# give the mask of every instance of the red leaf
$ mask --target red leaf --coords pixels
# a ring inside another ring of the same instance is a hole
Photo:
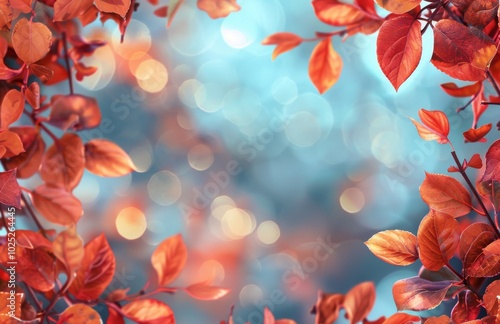
[[[484,306],[487,311],[488,315],[496,317],[498,320],[500,313],[500,302],[498,298],[499,293],[500,289],[500,280],[496,280],[489,284],[489,285],[486,289],[484,296],[483,295]]]
[[[130,289],[131,288],[127,288],[125,289],[118,289],[113,291],[106,296],[106,300],[112,302],[118,302],[123,301],[125,300]],[[113,261],[114,259],[114,254],[113,256]]]
[[[492,127],[491,123],[482,126],[478,128],[472,128],[463,133],[463,135],[466,141],[471,142],[486,142],[486,138],[483,137],[487,134],[488,134]]]
[[[404,266],[411,264],[418,259],[417,244],[416,236],[409,232],[400,230],[385,230],[387,231],[380,232],[372,236],[365,244],[375,256],[390,264]]]
[[[23,18],[17,22],[12,31],[12,43],[15,51],[19,58],[29,65],[42,59],[49,51],[52,40],[52,32],[42,23],[29,21],[25,18]]]
[[[315,13],[319,20],[327,24],[335,26],[343,26],[355,24],[360,22],[367,17],[366,13],[364,12],[354,5],[343,3],[337,0],[313,0],[312,3]]]
[[[309,77],[320,93],[324,93],[326,91],[336,83],[340,76],[343,64],[340,56],[334,49],[331,43],[331,38],[326,38],[318,43],[312,52],[309,63]]]
[[[106,324],[125,324],[125,321],[122,315],[115,310],[114,308],[108,307],[108,312],[109,314]]]
[[[405,313],[396,313],[388,318],[382,323],[385,324],[400,324],[404,323],[406,324],[416,322],[420,322],[421,320],[419,316],[407,314]]]
[[[473,155],[467,163],[467,166],[470,167],[478,169],[482,168],[483,164],[480,155],[476,153],[476,154]]]
[[[459,323],[463,323],[468,321],[475,320],[479,314],[481,309],[481,302],[473,292],[469,291],[462,291],[459,295],[458,300],[451,313],[451,318],[454,322]]]
[[[20,202],[21,194],[21,190],[17,182],[16,177],[16,169],[15,169],[4,172],[0,172],[0,203],[7,206],[13,206],[20,209],[21,207]]]
[[[482,0],[478,1],[470,0],[453,0],[451,1],[461,12],[462,10],[465,22],[478,28],[482,29],[492,21],[497,15],[499,3],[495,0]]]
[[[131,5],[131,0],[95,0],[95,5],[101,12],[114,13],[120,15],[121,17],[125,18],[127,13],[130,9]]]
[[[241,8],[236,2],[236,0],[198,0],[197,5],[199,9],[204,11],[213,19],[227,17],[230,13],[239,11]]]
[[[122,311],[126,316],[132,320],[142,324],[175,324],[174,314],[170,307],[163,303],[157,300],[151,299],[139,299],[141,300],[136,300],[122,307]]]
[[[54,21],[64,21],[69,20],[82,15],[92,6],[94,0],[81,0],[77,1],[71,0],[57,0],[54,5]]]
[[[4,159],[5,167],[10,170],[11,169],[17,168],[17,178],[23,179],[31,177],[39,170],[45,149],[45,143],[42,137],[34,127],[28,126],[24,126],[20,127],[11,127],[10,131],[17,134],[20,138],[23,146],[26,151],[9,159]]]
[[[445,144],[449,142],[448,138],[449,130],[449,124],[448,119],[445,114],[441,111],[429,111],[424,109],[420,109],[418,113],[421,120],[422,124],[418,123],[418,122],[411,118],[410,118],[413,123],[416,127],[420,137],[425,140],[430,141],[435,140],[441,144]]]
[[[418,6],[421,2],[421,0],[377,0],[377,4],[383,8],[393,13],[398,14],[402,14],[408,12]]]
[[[484,248],[495,240],[495,236],[492,232],[485,231],[478,234],[477,236],[472,242],[464,257],[463,262],[463,268],[464,276],[466,277],[470,276],[471,268],[477,259],[478,260],[482,253]],[[483,271],[480,265],[476,264],[476,271]],[[482,262],[483,258],[484,260],[484,255],[480,258]]]
[[[321,291],[318,294],[318,298],[315,307],[314,307],[316,315],[315,320],[315,324],[331,324],[335,322],[338,318],[340,309],[343,307],[344,299],[344,295],[340,294],[326,294]]]
[[[449,324],[451,323],[451,319],[447,316],[446,315],[442,315],[438,317],[434,316],[427,318],[424,323],[429,324]]]
[[[8,0],[0,0],[0,30],[5,29],[10,29],[13,16],[12,9],[10,5],[10,1]]]
[[[0,129],[7,130],[10,125],[18,120],[21,116],[23,112],[25,105],[25,100],[23,96],[19,90],[12,89],[6,94],[2,101],[2,104],[0,108]]]
[[[151,260],[152,264],[158,275],[158,282],[160,286],[165,286],[175,280],[183,269],[187,259],[187,249],[181,235],[178,234],[169,238],[168,238],[158,245],[152,255]]]
[[[473,263],[468,269],[468,275],[475,277],[493,277],[500,274],[500,239],[498,239],[484,247],[483,250],[477,257]]]
[[[441,88],[449,95],[455,97],[470,97],[478,93],[482,88],[482,82],[480,81],[473,84],[467,85],[468,86],[459,87],[454,83],[449,83],[441,84]]]
[[[385,21],[380,29],[379,35],[377,39],[377,56],[379,64],[383,72],[397,91],[402,84],[404,83],[417,67],[420,61],[422,53],[422,35],[420,29],[420,21],[409,15],[395,17]]]
[[[168,8],[167,6],[163,6],[158,8],[154,11],[154,13],[156,16],[164,18],[167,17],[168,12]]]
[[[11,158],[17,156],[25,151],[23,147],[23,144],[18,134],[13,132],[4,130],[4,131],[0,130],[0,158]]]
[[[77,233],[75,224],[67,229],[59,233],[55,239],[53,243],[53,252],[55,256],[59,259],[66,268],[67,280],[72,281],[76,272],[80,266],[82,260],[84,255],[83,242],[81,238]]]
[[[56,143],[51,146],[47,151],[42,162],[40,173],[40,175],[45,182],[51,185],[64,188],[68,191],[72,190],[77,186],[80,181],[84,171],[84,146],[77,134],[67,133]]]
[[[267,37],[267,38],[262,41],[262,45],[277,45],[272,55],[273,61],[277,56],[294,48],[301,44],[302,38],[292,33],[283,32],[281,33],[277,33]]]
[[[66,309],[60,316],[57,324],[79,324],[83,323],[88,324],[103,324],[99,313],[92,308],[84,304],[74,304]]]
[[[83,213],[82,205],[78,199],[70,193],[61,188],[56,187],[52,187],[45,185],[41,185],[32,192],[32,197],[33,203],[37,210],[50,222],[66,226],[77,223]]]
[[[36,82],[32,82],[25,92],[26,100],[32,107],[34,109],[39,109],[40,105],[40,88],[38,83]]]
[[[125,151],[115,144],[109,141],[101,139],[95,139],[85,144],[85,167],[91,172],[97,175],[105,177],[119,177],[128,174],[136,169],[136,168],[132,161]]]
[[[431,209],[450,215],[456,218],[468,214],[471,210],[472,203],[470,194],[464,186],[457,180],[449,176],[436,174],[426,173],[426,176],[420,188],[420,193],[423,200],[428,204]]]
[[[417,233],[417,241],[419,249],[419,256],[422,263],[427,269],[435,271],[440,269],[452,258],[459,243],[460,227],[458,223],[452,216],[435,212],[431,210],[422,220]]]
[[[56,270],[56,260],[53,254],[48,252],[43,249],[33,249],[21,248],[21,255],[16,255],[19,267],[17,269],[20,279],[33,288],[45,292],[52,290],[55,286]]]
[[[66,96],[54,96],[51,101],[52,105],[52,109],[49,119],[49,123],[64,130],[70,129],[75,131],[97,127],[101,121],[101,112],[96,99],[80,95],[68,95]]]
[[[496,140],[490,147],[487,152],[485,157],[485,161],[486,167],[483,174],[481,178],[476,185],[478,192],[484,197],[490,200],[496,210],[498,210],[500,206],[500,140]]]
[[[108,286],[112,280],[115,272],[116,263],[114,254],[109,245],[105,236],[101,234],[86,244],[84,250],[84,256],[80,267],[72,284],[69,288],[69,292],[78,299],[88,301],[98,299]]]
[[[487,77],[485,72],[496,52],[496,46],[493,40],[474,27],[467,27],[460,23],[450,19],[442,19],[433,27],[434,35],[434,52],[431,61],[435,67],[454,78],[466,81],[482,81]]]
[[[359,322],[366,318],[373,307],[375,300],[375,285],[371,282],[364,282],[355,286],[345,295],[344,304],[344,308],[346,312],[346,317],[349,319],[351,324]]]
[[[219,299],[223,297],[229,293],[229,289],[222,288],[218,287],[210,286],[208,282],[200,282],[191,285],[185,288],[185,291],[192,297],[196,299],[203,300],[215,300]]]
[[[477,223],[473,223],[463,230],[460,236],[459,247],[459,255],[462,261],[464,261],[466,255],[470,248],[474,247],[474,241],[484,232],[490,233],[494,239],[494,231],[492,226],[488,224],[476,222]],[[488,242],[488,243],[493,241],[493,239]],[[464,268],[466,265],[464,263]]]
[[[397,309],[400,310],[412,310],[417,311],[433,309],[439,305],[445,297],[446,293],[451,286],[458,282],[450,281],[433,282],[417,277],[412,277],[410,278],[400,280],[395,283],[392,290]]]
[[[275,318],[271,311],[266,307],[264,308],[263,317],[263,324],[275,324]]]
[[[472,102],[473,122],[472,127],[476,129],[479,119],[482,115],[487,109],[488,107],[489,106],[481,103],[485,100],[483,89],[482,87],[478,95],[474,98]]]

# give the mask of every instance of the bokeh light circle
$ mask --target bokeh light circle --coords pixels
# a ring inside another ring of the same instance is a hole
[[[148,193],[151,199],[160,205],[170,205],[174,203],[178,200],[181,195],[182,191],[181,186],[181,182],[177,175],[170,171],[162,171],[153,175],[150,179],[147,186]]]
[[[120,235],[126,239],[130,240],[134,240],[140,238],[144,233],[147,227],[147,224],[145,216],[143,212],[135,207],[128,207],[121,210],[117,216],[115,220],[116,229]]]

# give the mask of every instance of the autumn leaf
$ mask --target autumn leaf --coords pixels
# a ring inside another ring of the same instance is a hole
[[[129,10],[131,5],[131,0],[95,0],[95,5],[99,11],[103,12],[114,13],[119,15],[124,18]]]
[[[340,76],[343,64],[340,56],[334,49],[331,43],[331,38],[326,38],[318,43],[312,52],[309,63],[309,76],[311,80],[321,94],[326,91],[336,83]]]
[[[484,231],[479,233],[475,239],[474,238],[463,259],[463,267],[464,277],[472,276],[471,269],[474,264],[475,270],[472,271],[479,272],[483,272],[490,270],[483,268],[481,264],[476,263],[476,260],[480,262],[484,261],[485,257],[483,253],[483,249],[490,244],[494,242],[495,238],[495,234],[488,231]],[[491,265],[484,265],[490,267],[490,266]]]
[[[49,119],[49,123],[64,130],[70,129],[76,131],[93,128],[99,126],[101,119],[101,111],[95,98],[93,98],[81,95],[69,95],[65,96],[53,96],[51,102],[52,107]]]
[[[383,8],[393,13],[398,14],[402,14],[408,12],[419,5],[421,2],[421,0],[376,0],[378,5]]]
[[[409,15],[395,17],[385,21],[380,29],[377,41],[377,56],[379,64],[383,72],[397,91],[400,87],[414,71],[418,65],[420,61],[422,53],[422,35],[420,29],[420,22]]]
[[[394,265],[405,266],[413,263],[418,259],[417,242],[416,236],[409,232],[401,230],[386,230],[373,235],[365,244],[374,255],[386,262]]]
[[[34,249],[22,248],[21,253],[16,259],[18,263],[17,272],[21,281],[24,281],[28,285],[37,290],[44,292],[52,290],[55,286],[56,272],[56,259],[52,253],[43,248]]]
[[[495,0],[483,0],[479,1],[465,0],[451,0],[450,2],[452,3],[464,13],[464,19],[467,23],[480,29],[482,29],[492,21],[497,15],[499,3]]]
[[[109,245],[105,236],[101,234],[86,244],[84,248],[84,256],[79,269],[73,282],[69,288],[69,292],[78,299],[88,301],[98,299],[112,281],[115,271],[116,263],[114,254]]]
[[[40,108],[40,87],[38,83],[33,81],[25,91],[25,94],[26,100],[32,107],[35,110]]]
[[[109,141],[102,139],[95,139],[85,144],[85,167],[91,172],[99,176],[106,177],[119,177],[128,174],[132,171],[136,170],[136,167],[126,152],[122,150],[119,146]]]
[[[27,64],[29,65],[44,58],[49,51],[52,40],[52,32],[42,23],[29,21],[25,18],[23,18],[17,22],[12,31],[12,43],[17,56]]]
[[[168,238],[159,244],[153,253],[151,259],[152,264],[158,275],[158,282],[160,286],[165,286],[175,280],[182,271],[187,260],[187,249],[181,235],[178,234],[169,238]]]
[[[269,36],[261,42],[264,45],[277,45],[273,52],[272,57],[273,60],[281,54],[290,50],[300,45],[302,41],[302,38],[292,33],[284,32],[280,32],[282,33],[277,33]]]
[[[466,141],[471,142],[486,142],[486,138],[484,138],[489,132],[492,128],[492,124],[490,123],[482,126],[478,128],[472,128],[463,133],[463,135]]]
[[[500,280],[495,280],[489,284],[485,291],[483,299],[484,303],[484,307],[487,311],[488,315],[496,317],[498,320],[500,313],[500,302],[498,297],[500,289]]]
[[[80,266],[82,260],[84,255],[83,242],[81,238],[77,233],[75,224],[65,230],[59,233],[55,239],[53,243],[53,252],[56,257],[63,263],[66,268],[66,272],[68,276],[68,281],[72,281],[76,272]]]
[[[170,307],[163,303],[157,300],[151,299],[139,299],[131,302],[122,307],[122,311],[126,316],[132,320],[142,324],[175,324],[174,314]]]
[[[123,317],[118,311],[113,308],[108,306],[108,314],[109,312],[108,318],[106,324],[125,324],[125,321]]]
[[[32,196],[33,204],[38,211],[44,216],[44,218],[53,223],[67,226],[77,223],[83,213],[82,206],[80,202],[75,196],[61,188],[56,187],[52,187],[45,185],[41,185],[34,190],[31,195]]]
[[[471,157],[467,163],[467,166],[470,167],[478,169],[481,169],[483,165],[482,162],[480,155],[476,153]]]
[[[21,198],[21,190],[19,185],[16,179],[16,169],[15,169],[3,172],[0,172],[0,203],[6,206],[13,206],[19,209],[21,208],[20,202]]]
[[[367,317],[373,306],[375,302],[375,285],[371,282],[364,282],[355,286],[349,290],[345,297],[343,306],[346,312],[346,316],[350,321],[351,324],[359,322],[363,320]]]
[[[12,89],[5,95],[2,101],[0,108],[0,129],[7,130],[9,126],[18,120],[21,116],[24,110],[25,104],[25,100],[23,96],[19,90]]]
[[[420,322],[421,320],[419,316],[407,314],[405,313],[395,313],[384,321],[383,324],[399,324],[403,323],[407,324],[415,322]]]
[[[397,309],[400,310],[410,310],[419,311],[432,309],[440,305],[444,298],[448,289],[459,282],[449,281],[433,282],[417,277],[412,277],[406,279],[398,280],[393,286],[392,290]]]
[[[9,0],[0,0],[0,30],[5,29],[10,29],[11,27],[12,20],[13,14],[12,9],[10,5]]]
[[[242,8],[236,3],[236,0],[197,0],[197,5],[199,9],[204,11],[213,19],[227,17],[230,13],[238,11]]]
[[[459,225],[457,221],[452,216],[436,212],[431,210],[422,220],[419,227],[417,235],[417,240],[419,251],[419,257],[422,263],[427,269],[435,271],[439,270],[442,267],[452,258],[458,245],[460,232]]]
[[[448,138],[449,130],[450,130],[449,125],[448,119],[445,114],[441,111],[436,110],[434,111],[429,111],[421,108],[418,112],[420,118],[423,124],[421,124],[414,120],[415,119],[410,118],[413,123],[416,127],[420,137],[425,140],[430,141],[435,140],[441,144],[445,144],[449,142]]]
[[[470,97],[479,93],[479,92],[482,88],[482,81],[479,81],[479,82],[461,87],[459,87],[454,83],[447,83],[441,84],[441,88],[449,95],[455,97]]]
[[[343,3],[337,0],[313,0],[312,3],[315,13],[319,20],[327,24],[334,26],[343,26],[355,24],[360,22],[366,18],[366,13],[364,12],[354,5]]]
[[[10,131],[18,135],[25,150],[26,151],[8,159],[4,159],[4,164],[6,168],[10,170],[16,168],[17,168],[17,178],[22,179],[28,178],[34,175],[39,170],[45,149],[45,142],[40,134],[34,127],[28,126],[23,126],[19,127],[10,127]]]
[[[451,319],[446,315],[442,315],[438,317],[434,316],[427,318],[425,321],[426,324],[449,324],[451,323]],[[471,324],[470,322],[469,324]]]
[[[470,248],[474,245],[473,243],[483,232],[490,233],[494,239],[494,230],[492,226],[488,224],[484,223],[475,222],[470,225],[461,232],[459,243],[459,255],[461,260],[465,260],[465,257]],[[494,241],[492,239],[490,242]]]
[[[459,323],[463,323],[468,321],[475,320],[478,316],[480,312],[481,308],[481,302],[473,292],[467,290],[460,292],[457,302],[452,310],[451,314],[451,318],[454,322]]]
[[[263,317],[264,317],[263,322],[263,324],[296,324],[296,322],[292,320],[288,319],[282,319],[276,320],[274,316],[270,310],[268,309],[270,308],[265,307]],[[228,324],[233,324],[232,320],[231,318]]]
[[[483,248],[482,252],[478,255],[474,261],[470,266],[467,271],[468,275],[474,277],[493,277],[500,274],[500,239],[497,239]]]
[[[66,133],[58,142],[53,144],[47,151],[42,162],[40,173],[41,178],[48,184],[58,187],[62,187],[69,191],[70,191],[76,187],[80,181],[84,171],[84,147],[79,136],[71,133]]]
[[[472,203],[470,194],[464,186],[457,180],[449,176],[436,174],[426,173],[425,179],[420,187],[420,193],[422,198],[429,206],[433,210],[450,215],[456,218],[468,214],[471,210]]]
[[[454,78],[466,81],[483,81],[486,77],[486,69],[496,53],[496,46],[492,39],[487,36],[478,29],[474,27],[467,27],[460,23],[450,19],[442,19],[436,23],[433,29],[434,33],[434,50],[431,62],[435,67]]]
[[[482,87],[477,96],[472,100],[472,105],[471,103],[473,115],[473,119],[472,128],[476,128],[480,118],[485,111],[487,110],[488,106],[488,105],[483,104],[483,101],[485,101],[484,92]]]
[[[335,322],[338,318],[340,309],[343,307],[344,299],[344,295],[340,294],[329,294],[319,291],[317,300],[314,308],[316,315],[315,320],[315,324],[331,324]]]
[[[83,323],[88,324],[102,324],[102,320],[98,312],[92,308],[84,304],[79,303],[73,305],[69,307],[62,313],[61,313],[57,324],[79,324]]]
[[[64,21],[69,20],[84,14],[93,4],[93,0],[81,0],[77,1],[69,0],[57,0],[54,5],[54,21]]]
[[[20,138],[19,135],[13,132],[4,130],[0,130],[0,158],[11,158],[17,156],[25,151],[23,147],[23,143]]]
[[[219,299],[223,297],[229,293],[229,289],[222,288],[218,287],[210,286],[209,282],[201,282],[190,285],[184,289],[191,297],[200,300],[215,300]]]
[[[496,211],[500,206],[500,140],[497,140],[491,145],[486,153],[485,158],[485,163],[486,167],[482,176],[476,185],[478,192],[484,197],[488,199],[493,205]]]

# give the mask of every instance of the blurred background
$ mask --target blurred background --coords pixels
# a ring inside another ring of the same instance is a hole
[[[96,22],[83,30],[86,39],[103,39],[109,42],[84,62],[99,69],[97,73],[77,85],[76,92],[97,97],[104,115],[100,128],[82,132],[82,139],[106,138],[116,142],[128,152],[139,169],[137,173],[121,178],[103,179],[87,172],[74,194],[84,202],[85,214],[79,224],[79,231],[86,241],[104,231],[117,256],[117,274],[110,289],[129,288],[136,293],[153,274],[150,255],[160,241],[181,232],[189,248],[188,266],[173,286],[181,287],[211,277],[215,285],[231,288],[231,293],[218,301],[197,302],[182,292],[172,296],[161,296],[174,310],[178,323],[216,323],[227,318],[231,305],[235,304],[235,323],[262,323],[262,309],[267,306],[280,318],[291,318],[300,323],[314,323],[314,317],[308,313],[319,291],[344,293],[359,282],[370,280],[377,284],[377,301],[369,319],[396,312],[390,289],[396,280],[417,275],[420,263],[403,269],[388,265],[374,257],[362,243],[378,231],[397,228],[416,232],[419,222],[428,210],[417,192],[425,171],[443,173],[453,163],[447,146],[421,141],[408,117],[416,118],[419,108],[443,110],[450,117],[451,137],[461,158],[468,158],[476,151],[484,152],[488,144],[462,145],[461,133],[473,123],[470,108],[457,115],[454,110],[467,101],[450,98],[440,90],[439,84],[451,80],[428,63],[432,52],[432,34],[425,34],[422,64],[397,94],[381,72],[376,59],[376,36],[357,35],[346,40],[334,39],[334,47],[343,58],[344,68],[339,83],[320,96],[308,78],[307,65],[314,43],[307,43],[271,61],[272,47],[259,44],[266,36],[283,30],[305,37],[313,37],[315,31],[332,31],[315,17],[310,1],[262,0],[238,0],[242,9],[224,19],[213,20],[196,8],[196,1],[186,1],[167,30],[165,19],[153,16],[154,7],[144,1],[129,26],[123,44],[115,24]],[[61,84],[46,91],[67,92],[67,84]],[[429,314],[439,314],[444,310],[441,306]],[[40,179],[32,179],[29,187],[38,184]]]

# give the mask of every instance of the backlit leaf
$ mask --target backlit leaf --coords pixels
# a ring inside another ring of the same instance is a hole
[[[175,280],[182,271],[187,260],[187,249],[181,235],[177,234],[165,240],[159,244],[153,253],[151,259],[152,264],[157,273],[159,285],[165,286]]]
[[[421,0],[376,0],[378,5],[387,10],[393,13],[400,14],[402,14],[408,12],[419,5],[421,2]]]
[[[386,230],[373,235],[365,244],[375,256],[390,264],[403,266],[411,264],[418,259],[417,244],[417,240],[415,235],[409,232],[400,230]]]
[[[283,32],[277,33],[269,36],[261,42],[264,45],[277,45],[273,52],[272,57],[273,60],[278,56],[283,53],[288,51],[296,47],[301,44],[302,38],[292,33]]]
[[[93,4],[93,0],[81,0],[77,1],[71,0],[57,0],[54,5],[54,21],[64,21],[69,20],[84,14]]]
[[[429,141],[436,140],[439,144],[444,144],[448,143],[449,125],[448,119],[445,114],[441,111],[437,110],[433,111],[429,111],[424,109],[419,109],[418,113],[421,120],[422,124],[410,118],[413,123],[416,127],[420,137],[425,140]]]
[[[452,0],[451,2],[457,7],[464,13],[464,19],[467,23],[480,29],[482,29],[492,21],[497,15],[499,3],[495,0]]]
[[[76,230],[76,226],[73,225],[58,234],[53,243],[53,252],[56,257],[64,264],[66,268],[66,272],[68,276],[68,280],[72,281],[80,265],[84,255],[83,242],[81,238],[78,234]]]
[[[29,65],[42,59],[49,51],[52,40],[52,32],[42,23],[29,21],[25,18],[21,18],[13,28],[12,35],[12,43],[15,51],[19,58]]]
[[[412,310],[417,311],[433,309],[439,305],[443,300],[448,289],[458,282],[450,281],[433,282],[417,277],[412,277],[406,279],[398,280],[394,285],[392,290],[394,299],[398,310]]]
[[[24,148],[25,152],[19,154],[9,159],[4,159],[4,164],[8,170],[17,168],[17,178],[23,179],[31,177],[39,170],[45,149],[45,143],[39,132],[34,127],[28,126],[22,126],[20,127],[11,127],[9,128],[11,132],[18,134]]]
[[[25,100],[23,96],[19,90],[12,89],[6,94],[2,100],[2,103],[0,107],[0,129],[6,130],[10,125],[18,120],[22,114],[25,106]]]
[[[435,271],[440,269],[452,258],[459,243],[460,227],[458,223],[452,216],[436,212],[431,210],[422,220],[419,227],[417,235],[417,240],[419,251],[419,257],[422,263],[427,269]]]
[[[483,249],[495,240],[495,234],[489,231],[485,231],[478,234],[477,236],[472,242],[463,259],[463,271],[465,277],[471,276],[471,268],[475,263],[475,271],[478,272],[484,271],[480,264],[476,263],[476,261],[482,262],[484,260]]]
[[[95,5],[99,10],[99,11],[118,14],[119,15],[124,18],[130,9],[131,4],[131,0],[95,0]]]
[[[0,130],[0,158],[11,158],[17,156],[25,151],[23,147],[23,143],[20,138],[18,134],[11,131],[4,130]]]
[[[102,320],[98,312],[92,308],[84,304],[75,304],[67,308],[60,316],[57,324],[79,324],[83,323],[88,324],[103,324]]]
[[[473,277],[493,277],[500,274],[500,239],[497,239],[483,248],[483,250],[468,269],[468,274]]]
[[[371,282],[363,282],[351,288],[345,296],[344,303],[344,308],[346,312],[346,315],[350,322],[352,324],[359,322],[366,318],[373,307],[375,300],[375,285]]]
[[[464,186],[457,180],[449,176],[436,174],[426,173],[425,179],[420,187],[420,193],[423,200],[428,204],[430,208],[439,212],[448,214],[454,217],[459,217],[468,214],[471,210],[472,203],[470,194]]]
[[[461,87],[459,87],[454,83],[449,83],[441,84],[441,88],[449,95],[456,97],[470,97],[478,93],[482,88],[482,82],[476,82],[476,83]]]
[[[132,320],[142,324],[175,324],[174,314],[170,307],[163,303],[157,300],[151,299],[139,299],[141,300],[136,300],[122,307],[122,310],[125,315]]]
[[[324,93],[326,91],[336,83],[340,76],[343,64],[340,56],[334,49],[331,43],[331,38],[326,38],[318,43],[312,52],[309,63],[309,77],[320,93]]]
[[[64,130],[70,129],[75,131],[97,127],[101,121],[101,111],[95,98],[93,98],[81,95],[68,95],[66,96],[54,96],[51,103],[52,105],[51,113],[49,117],[49,123]]]
[[[481,178],[478,182],[476,186],[479,193],[484,197],[490,200],[497,211],[500,207],[500,140],[496,140],[489,148],[485,156],[485,164],[486,166],[483,174]]]
[[[483,92],[483,87],[482,87],[478,94],[473,100],[471,105],[472,107],[473,116],[473,120],[472,127],[476,128],[480,118],[485,111],[487,110],[488,106],[488,105],[483,104],[483,101],[485,101],[484,90]]]
[[[488,315],[496,317],[498,319],[500,316],[500,301],[498,297],[500,293],[500,280],[496,280],[491,283],[487,287],[483,298],[484,306],[487,311]]]
[[[480,312],[481,308],[480,306],[481,302],[473,292],[467,290],[460,292],[457,303],[455,305],[451,313],[451,317],[454,322],[458,323],[462,323],[476,319]]]
[[[331,324],[335,322],[338,318],[340,309],[343,307],[344,299],[344,295],[340,294],[328,294],[321,291],[318,294],[318,298],[315,307],[314,307],[316,315],[315,320],[315,324]]]
[[[337,0],[313,0],[312,3],[315,13],[319,20],[327,24],[334,26],[343,26],[350,25],[361,22],[362,20],[366,18],[366,14],[359,8],[357,6],[341,2]]]
[[[12,18],[13,15],[11,6],[10,5],[9,0],[0,0],[0,30],[5,29],[3,28],[9,29],[11,28]]]
[[[0,203],[7,206],[13,206],[17,208],[21,208],[20,202],[21,198],[21,190],[18,183],[16,179],[16,169],[15,169],[3,172],[0,172]]]
[[[405,16],[399,16],[384,22],[380,30],[377,40],[377,56],[379,64],[383,72],[397,91],[402,84],[404,83],[417,67],[420,61],[422,53],[422,37],[420,29],[420,21],[409,15]]]
[[[41,185],[32,192],[32,197],[33,203],[37,210],[50,222],[66,226],[77,223],[83,212],[82,206],[79,200],[73,195],[62,188],[52,187],[45,185]]]
[[[491,123],[482,126],[478,128],[472,128],[463,133],[463,135],[466,141],[471,142],[486,142],[486,139],[483,137],[488,134],[492,127]]]
[[[208,282],[200,282],[188,286],[184,289],[190,296],[196,299],[203,300],[215,300],[219,299],[223,297],[229,293],[229,289],[222,288],[218,287],[210,286]]]
[[[491,225],[484,223],[475,222],[470,225],[462,232],[460,236],[459,247],[459,255],[462,260],[465,260],[465,256],[473,244],[474,240],[476,240],[481,233],[486,232],[490,233],[494,235],[493,227]]]
[[[85,144],[85,167],[91,172],[97,175],[105,177],[117,177],[125,175],[136,169],[134,164],[126,152],[117,145],[109,141],[102,139],[95,139]]]
[[[467,163],[467,166],[470,167],[478,169],[482,168],[483,164],[480,155],[476,153],[476,154],[473,155]]]
[[[240,6],[237,4],[236,0],[197,0],[197,5],[199,9],[204,11],[213,19],[227,17],[230,13],[235,12],[240,10]]]
[[[396,313],[391,316],[384,321],[383,324],[400,324],[404,323],[406,324],[410,324],[414,322],[420,322],[421,320],[419,316],[407,314],[405,313]]]

